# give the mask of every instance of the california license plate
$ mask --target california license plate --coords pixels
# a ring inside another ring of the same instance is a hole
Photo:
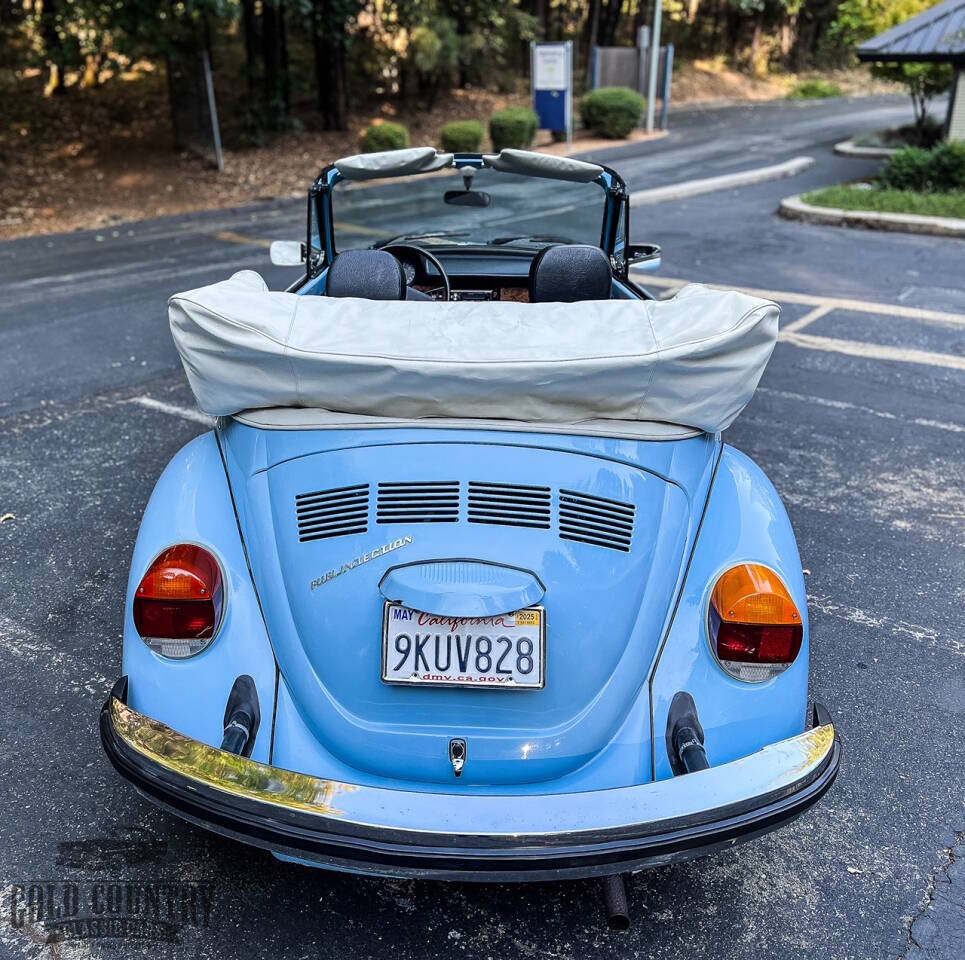
[[[453,618],[423,613],[393,602],[384,605],[382,659],[382,680],[387,683],[469,687],[481,689],[541,689],[544,684],[545,630],[545,614],[542,607],[532,607],[499,616],[475,618]]]

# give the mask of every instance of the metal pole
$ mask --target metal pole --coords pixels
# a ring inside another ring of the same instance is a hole
[[[668,111],[670,95],[672,72],[674,53],[674,44],[668,44],[665,49],[665,62],[661,98],[661,108],[659,128],[664,131],[667,127]]]
[[[658,63],[659,57],[662,10],[662,0],[654,0],[654,20],[651,41],[651,52],[650,56],[646,128],[647,132],[653,132],[654,126],[655,102],[657,86]]]
[[[567,87],[565,92],[566,102],[566,121],[567,141],[568,147],[572,147],[573,135],[572,110],[573,78],[573,41],[566,41],[566,79]]]
[[[224,171],[223,155],[212,74],[209,55],[206,48],[202,53],[202,62],[209,110],[211,123],[216,164],[219,173]]]
[[[533,111],[538,115],[536,97],[536,90],[535,83],[536,77],[537,41],[533,40],[530,44],[530,56],[531,84],[530,105]],[[542,122],[540,118],[538,125]]]
[[[637,91],[642,95],[646,92],[648,54],[649,44],[650,30],[649,26],[640,26],[637,39],[638,62]]]

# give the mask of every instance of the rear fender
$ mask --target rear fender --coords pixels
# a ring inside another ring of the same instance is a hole
[[[651,681],[654,776],[658,781],[672,776],[664,739],[670,703],[678,690],[692,694],[705,733],[707,757],[712,766],[749,755],[768,744],[799,734],[804,730],[808,684],[809,642],[805,585],[797,546],[786,511],[774,487],[756,464],[734,448],[724,446],[676,613]],[[707,617],[710,594],[718,576],[730,567],[743,561],[767,565],[780,575],[803,618],[804,640],[796,661],[776,678],[760,683],[747,683],[731,678],[720,666],[710,648]]]
[[[252,584],[218,444],[213,432],[198,436],[178,452],[160,476],[144,512],[133,555],[127,591],[124,622],[123,673],[129,677],[129,704],[135,709],[192,738],[217,747],[222,741],[225,705],[233,683],[240,674],[249,674],[255,681],[262,716],[267,722],[273,713],[275,690],[275,663],[261,611]],[[196,543],[211,551],[220,562],[225,584],[224,618],[213,642],[197,656],[182,660],[167,659],[149,650],[135,631],[132,613],[133,595],[147,568],[162,550],[177,542]],[[261,723],[252,754],[253,759],[268,763],[272,723]]]

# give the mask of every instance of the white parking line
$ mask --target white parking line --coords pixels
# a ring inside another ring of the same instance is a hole
[[[893,413],[844,401],[815,396],[810,396],[794,392],[759,386],[756,392],[763,395],[767,395],[802,403],[809,403],[846,412],[856,412],[900,423],[906,423],[921,427],[937,429],[949,432],[965,434],[965,425],[925,418],[908,418],[900,417]]]
[[[791,332],[781,336],[781,340],[792,345],[808,349],[837,353],[850,356],[942,367],[950,369],[965,370],[965,357],[920,350],[908,347],[897,347],[858,341],[796,333]]]
[[[954,327],[965,326],[965,314],[919,308],[846,298],[830,297],[786,291],[777,291],[723,284],[705,283],[709,288],[721,290],[737,290],[746,294],[778,302],[822,307],[826,306],[833,310],[841,310],[930,322]],[[646,287],[677,289],[697,281],[675,278],[651,276],[642,271],[635,271],[637,282]]]
[[[816,307],[799,319],[781,327],[780,332],[780,338],[785,340],[786,334],[800,330],[834,310],[832,306],[826,304],[821,306]]]
[[[800,348],[836,353],[848,356],[965,370],[965,357],[956,355],[847,339],[814,335],[799,332],[810,324],[836,310],[841,310],[892,319],[905,319],[940,325],[957,329],[965,326],[965,314],[865,301],[848,298],[828,297],[784,291],[777,291],[717,284],[704,284],[712,289],[725,290],[733,289],[746,294],[783,303],[806,305],[814,308],[802,317],[781,328],[779,335],[781,341]],[[639,282],[643,285],[665,290],[670,296],[689,282],[678,278],[644,276],[638,271]]]
[[[197,410],[168,403],[144,395],[132,398],[129,402],[136,403],[146,408],[171,415],[202,424],[208,427],[214,427],[215,420]]]

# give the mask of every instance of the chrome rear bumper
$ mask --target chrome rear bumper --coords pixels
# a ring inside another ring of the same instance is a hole
[[[341,783],[267,766],[190,739],[126,706],[127,682],[119,679],[100,714],[102,745],[115,768],[151,800],[190,821],[226,836],[333,869],[391,877],[410,876],[482,881],[545,880],[631,871],[697,856],[771,831],[802,813],[827,791],[839,770],[840,747],[826,711],[815,711],[817,725],[797,736],[768,746],[754,754],[717,767],[649,784],[581,793],[488,796],[407,791]]]

